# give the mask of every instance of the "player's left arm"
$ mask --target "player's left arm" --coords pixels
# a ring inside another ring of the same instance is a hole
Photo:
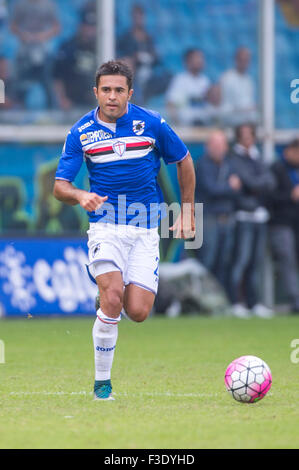
[[[193,161],[189,151],[182,161],[177,162],[177,172],[180,189],[181,199],[181,211],[173,226],[169,229],[175,232],[176,238],[184,238],[182,239],[194,238],[195,234],[194,200],[195,188],[195,173]]]

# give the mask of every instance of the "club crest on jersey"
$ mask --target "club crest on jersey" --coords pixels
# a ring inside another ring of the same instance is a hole
[[[140,120],[133,120],[133,130],[136,135],[142,135],[144,131],[145,126],[145,122]]]
[[[122,141],[118,141],[114,143],[112,147],[113,147],[114,152],[121,157],[123,156],[126,150],[126,142]]]

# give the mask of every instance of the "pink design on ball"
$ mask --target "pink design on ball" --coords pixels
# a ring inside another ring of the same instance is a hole
[[[267,394],[271,387],[272,383],[272,375],[269,366],[261,359],[255,356],[247,355],[249,356],[241,356],[230,363],[226,370],[224,379],[226,388],[232,395],[235,400],[246,403],[254,403],[262,399]]]

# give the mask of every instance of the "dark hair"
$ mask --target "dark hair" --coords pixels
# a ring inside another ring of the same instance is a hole
[[[196,53],[203,54],[202,50],[201,50],[197,48],[190,48],[185,51],[183,56],[184,60],[184,61],[188,61],[191,56]]]
[[[299,147],[299,138],[296,138],[294,139],[286,145],[286,149],[298,149]]]
[[[142,14],[146,13],[144,11],[144,8],[139,4],[133,4],[132,9],[133,12],[137,12]]]
[[[242,129],[246,127],[250,128],[253,136],[256,137],[256,129],[255,125],[249,122],[250,123],[244,123],[237,126],[236,125],[235,132],[235,139],[238,140],[241,138],[242,130]]]
[[[133,73],[130,67],[124,62],[120,60],[112,60],[102,64],[98,69],[96,73],[95,82],[96,80],[96,88],[98,88],[99,81],[101,76],[110,75],[119,75],[124,76],[127,78],[127,82],[129,90],[132,89],[133,81]]]

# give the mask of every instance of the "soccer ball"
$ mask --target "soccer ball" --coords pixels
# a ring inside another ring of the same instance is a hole
[[[240,402],[253,403],[262,399],[270,389],[272,384],[272,377],[270,369],[266,363],[261,359],[254,356],[248,355],[246,356],[242,356],[234,360],[227,368],[225,374],[225,385],[227,389],[232,395],[234,399]]]

